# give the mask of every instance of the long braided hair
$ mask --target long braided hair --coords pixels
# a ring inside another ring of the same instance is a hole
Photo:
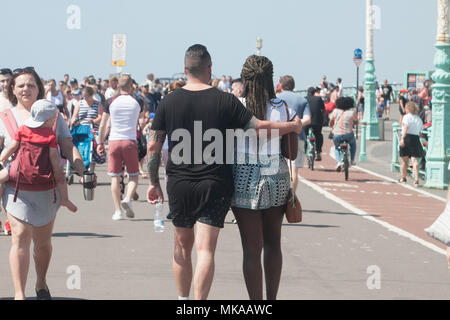
[[[252,112],[254,116],[260,120],[265,120],[267,109],[267,104],[269,100],[276,97],[273,82],[273,64],[267,57],[261,56],[253,55],[248,57],[243,67],[241,74],[245,89],[246,106],[248,110]]]

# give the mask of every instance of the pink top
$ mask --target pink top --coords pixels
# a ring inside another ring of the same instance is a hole
[[[330,116],[330,121],[334,119],[334,127],[333,129],[334,135],[342,135],[346,134],[354,132],[352,131],[355,120],[356,122],[357,120],[353,109],[348,110],[336,109],[338,108],[334,109]]]

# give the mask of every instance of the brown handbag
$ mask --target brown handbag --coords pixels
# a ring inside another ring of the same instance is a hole
[[[282,155],[286,158],[290,160],[296,160],[298,153],[298,135],[294,132],[292,132],[282,136],[281,143],[281,149]],[[289,112],[287,104],[283,100],[286,110],[286,114],[289,122]]]
[[[299,200],[291,186],[289,191],[285,214],[286,218],[289,223],[298,223],[302,222],[302,208]],[[292,167],[291,160],[289,160],[291,157],[288,158],[290,173],[290,179],[292,183]],[[288,141],[288,153],[291,154],[290,141]],[[291,138],[288,134],[288,140],[292,139]]]

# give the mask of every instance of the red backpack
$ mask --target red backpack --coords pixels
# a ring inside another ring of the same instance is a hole
[[[14,202],[16,202],[19,189],[26,191],[45,191],[54,189],[54,202],[56,202],[56,197],[55,188],[56,184],[50,158],[50,150],[49,146],[35,143],[21,141],[19,148],[14,157],[10,167],[8,185],[15,188]],[[0,117],[4,123],[7,130],[12,139],[18,130],[17,124],[11,110],[8,109],[4,112],[0,112]],[[57,122],[56,120],[52,131],[55,131]],[[56,116],[58,120],[58,112]]]

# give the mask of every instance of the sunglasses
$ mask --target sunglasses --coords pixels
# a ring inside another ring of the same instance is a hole
[[[5,75],[7,74],[12,75],[12,73],[11,69],[7,68],[2,68],[4,69],[0,69],[0,75]]]
[[[17,74],[30,72],[35,71],[34,67],[27,67],[25,68],[18,68],[13,70],[13,75],[17,75]]]

